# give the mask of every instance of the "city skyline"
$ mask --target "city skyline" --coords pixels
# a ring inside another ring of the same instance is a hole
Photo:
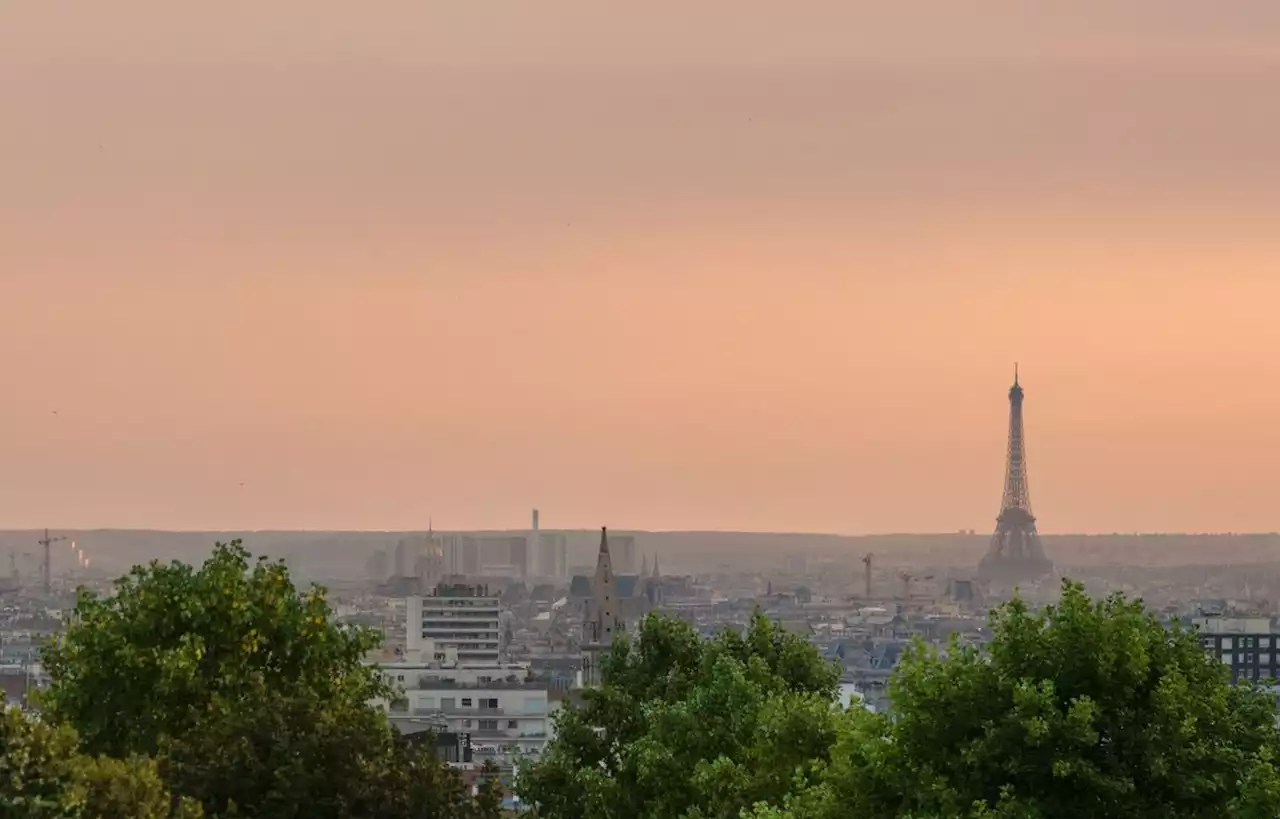
[[[683,8],[601,8],[578,0],[512,5],[387,2],[376,15],[347,3],[282,0],[248,10],[143,3],[63,10],[51,3],[12,3],[0,32],[0,343],[6,399],[0,403],[0,527],[201,529],[426,529],[526,528],[529,507],[543,508],[546,527],[843,532],[991,530],[1004,454],[1004,389],[1016,358],[1035,403],[1028,410],[1041,532],[1278,531],[1280,490],[1271,477],[1279,452],[1280,247],[1273,228],[1280,216],[1280,64],[1274,48],[1280,5],[1246,0],[1226,10],[1187,0],[1037,7],[1000,1],[980,8],[819,0],[788,10],[757,0]]]

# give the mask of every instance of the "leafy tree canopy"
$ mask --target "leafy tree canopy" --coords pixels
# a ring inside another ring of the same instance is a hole
[[[208,816],[261,817],[265,819],[421,819],[467,816],[475,809],[454,773],[428,753],[412,751],[370,701],[391,694],[379,676],[362,661],[377,639],[369,631],[344,629],[333,621],[322,588],[299,592],[283,562],[253,561],[238,541],[219,545],[199,569],[180,563],[135,568],[108,598],[80,593],[74,619],[59,643],[46,650],[45,660],[52,682],[44,700],[48,716],[81,732],[86,750],[125,759],[132,753],[158,754],[161,773],[175,792],[198,799]]]
[[[161,780],[153,760],[137,757],[121,760],[104,757],[94,758],[79,754],[76,733],[67,726],[55,727],[5,705],[0,697],[0,794],[0,817],[7,819],[198,819],[201,813],[198,805],[186,800],[173,801],[169,790]]]
[[[1035,613],[1017,599],[992,612],[993,639],[985,651],[952,645],[945,655],[918,645],[899,664],[892,683],[893,720],[879,733],[843,733],[820,786],[793,797],[781,810],[795,817],[1024,817],[1028,819],[1225,817],[1276,817],[1280,781],[1271,760],[1277,741],[1275,700],[1269,693],[1229,684],[1223,664],[1204,654],[1194,633],[1162,626],[1141,604],[1118,595],[1091,602],[1080,585],[1066,581],[1059,604]],[[760,807],[760,816],[777,815],[778,807]]]
[[[76,727],[88,751],[122,756],[132,753],[156,754],[165,738],[180,739],[205,728],[210,715],[233,709],[266,691],[303,693],[330,704],[361,703],[384,692],[377,677],[361,661],[378,642],[370,631],[344,629],[330,619],[324,592],[319,586],[299,593],[283,562],[252,561],[239,541],[216,545],[213,555],[198,569],[180,562],[139,567],[117,582],[114,596],[98,597],[82,589],[72,622],[59,642],[45,650],[44,661],[52,682],[42,704],[52,718]]]
[[[780,801],[787,792],[811,780],[836,737],[836,671],[806,640],[786,633],[758,611],[742,636],[726,629],[712,640],[703,639],[686,623],[654,615],[647,617],[634,644],[619,636],[603,663],[601,686],[584,692],[582,707],[565,707],[556,720],[556,736],[542,758],[522,772],[516,787],[524,801],[537,807],[541,815],[561,819],[735,817],[758,801]]]

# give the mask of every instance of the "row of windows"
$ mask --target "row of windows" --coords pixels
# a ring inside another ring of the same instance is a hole
[[[446,630],[457,632],[477,633],[484,632],[496,632],[500,630],[500,623],[496,620],[480,622],[468,622],[425,620],[421,623],[421,629]]]
[[[460,651],[471,650],[476,651],[497,652],[498,639],[494,639],[483,643],[477,642],[462,642],[450,641],[450,647],[454,648]],[[424,638],[430,639],[433,636],[424,634]]]
[[[465,718],[462,722],[462,727],[468,729],[473,727],[473,722],[479,723],[475,727],[479,730],[498,730],[499,721],[490,719],[473,720]],[[508,720],[506,726],[507,730],[515,730],[519,728],[518,720]]]
[[[1270,652],[1254,653],[1234,653],[1227,651],[1220,654],[1220,659],[1225,663],[1229,665],[1250,665],[1269,666],[1273,665],[1276,655]]]
[[[1268,649],[1273,648],[1273,636],[1257,636],[1249,635],[1239,637],[1237,646],[1237,638],[1229,637],[1220,637],[1218,648],[1225,651],[1236,649],[1259,648]],[[1209,648],[1214,645],[1214,637],[1202,637],[1202,644]],[[1280,643],[1277,643],[1276,648],[1280,648]]]
[[[517,708],[519,713],[529,715],[539,715],[547,713],[547,705],[545,697],[524,697],[519,706],[509,699],[507,703],[507,709],[515,713]],[[443,697],[427,696],[416,700],[414,704],[416,709],[427,710],[453,710],[456,706],[457,698],[451,697]],[[497,698],[477,698],[481,708],[494,709],[499,707]],[[476,699],[470,698],[461,698],[461,708],[474,708]]]

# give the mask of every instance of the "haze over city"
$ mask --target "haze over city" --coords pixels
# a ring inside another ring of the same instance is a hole
[[[0,26],[0,327],[7,397],[0,404],[0,527],[398,529],[524,528],[535,504],[549,526],[843,532],[989,532],[999,506],[1013,363],[1022,365],[1032,493],[1043,532],[1279,530],[1279,297],[1280,6],[1272,2],[1160,2],[967,5],[851,2],[537,3],[284,2],[197,7],[142,1],[110,4],[6,3]]]
[[[1280,4],[1275,0],[987,0],[700,0],[630,4],[573,0],[263,0],[229,3],[9,1],[0,4],[0,819],[313,819],[1280,819],[1280,110]]]

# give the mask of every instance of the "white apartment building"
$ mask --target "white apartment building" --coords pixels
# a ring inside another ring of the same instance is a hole
[[[440,583],[429,596],[413,597],[406,599],[406,655],[418,655],[429,644],[434,646],[434,653],[449,649],[455,650],[458,663],[497,663],[499,658],[501,626],[501,610],[499,598],[490,594],[486,586]],[[432,660],[444,658],[431,656]]]
[[[402,730],[411,731],[405,726],[432,723],[451,733],[469,734],[471,745],[477,754],[507,757],[539,754],[547,745],[550,721],[548,691],[545,682],[530,682],[528,666],[509,663],[459,663],[451,665],[423,657],[379,663],[379,669],[386,680],[402,692],[400,700],[385,706],[393,723],[403,723]],[[429,645],[425,651],[452,657],[452,650],[438,652]]]

